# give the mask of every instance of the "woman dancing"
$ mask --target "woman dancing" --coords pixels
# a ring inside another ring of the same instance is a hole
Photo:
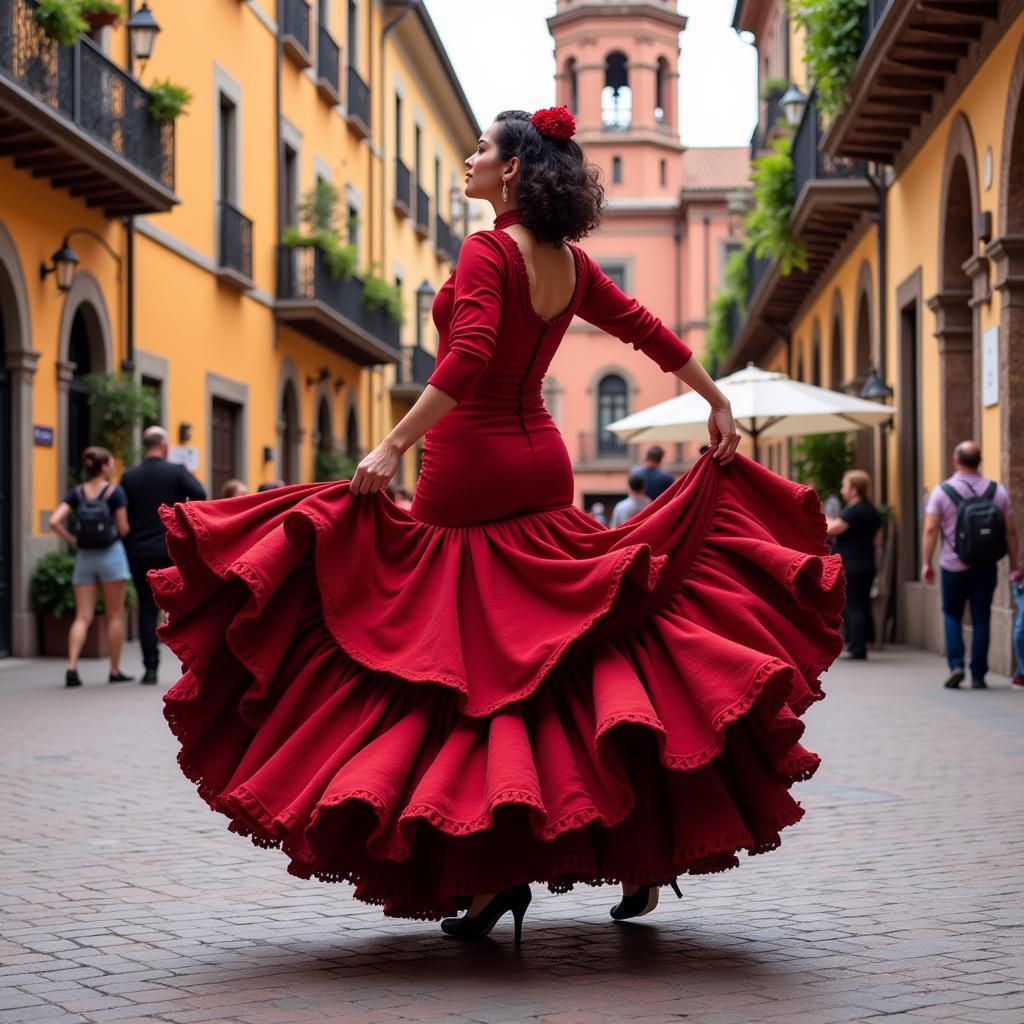
[[[444,919],[445,935],[474,938],[511,911],[518,940],[533,881],[562,892],[576,883],[622,882],[623,893],[610,915],[619,921],[649,912],[676,876],[723,870],[779,844],[779,832],[804,813],[787,790],[816,769],[819,758],[799,745],[802,712],[823,696],[817,678],[838,654],[843,581],[839,558],[826,555],[825,522],[814,494],[735,454],[739,439],[728,402],[685,346],[652,313],[621,292],[575,242],[597,227],[603,197],[596,173],[572,138],[574,123],[566,108],[499,114],[466,162],[466,195],[492,202],[495,227],[467,237],[455,271],[433,302],[440,343],[436,368],[418,401],[347,481],[284,487],[273,492],[164,510],[174,567],[154,574],[154,590],[170,618],[161,636],[183,661],[186,674],[166,695],[166,715],[181,744],[179,762],[208,804],[259,845],[282,847],[293,875],[354,883],[356,898],[381,905],[387,915]],[[543,377],[574,315],[604,329],[689,385],[710,403],[710,448],[682,478],[627,523],[610,531],[574,505],[572,462],[541,397]],[[406,450],[423,437],[423,463],[411,510],[403,510],[383,492]]]

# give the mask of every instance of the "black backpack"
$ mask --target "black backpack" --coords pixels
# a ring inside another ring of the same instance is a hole
[[[1005,519],[1002,512],[994,502],[997,486],[995,482],[991,482],[981,496],[972,490],[971,497],[964,497],[948,483],[942,483],[942,488],[957,508],[957,517],[954,540],[951,546],[960,560],[972,568],[991,567],[1007,554],[1007,540]]]
[[[111,546],[119,537],[113,513],[106,499],[110,485],[108,484],[95,499],[88,498],[82,488],[78,487],[79,503],[76,509],[76,520],[75,533],[78,547],[84,549],[101,549]]]

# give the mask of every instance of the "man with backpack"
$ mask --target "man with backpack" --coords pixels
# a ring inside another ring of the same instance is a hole
[[[125,472],[122,479],[122,486],[127,495],[130,531],[126,545],[133,579],[139,600],[139,629],[144,665],[143,683],[154,684],[158,681],[159,650],[156,634],[157,609],[147,577],[148,570],[171,566],[166,544],[166,530],[159,516],[159,507],[189,500],[205,500],[206,494],[201,484],[184,466],[167,461],[169,449],[166,431],[158,426],[151,426],[143,432],[144,457],[141,463]]]
[[[991,606],[997,579],[997,562],[1009,554],[1012,580],[1021,579],[1018,569],[1018,537],[1007,492],[1002,486],[980,475],[981,451],[975,441],[965,441],[956,446],[953,459],[955,473],[932,491],[926,506],[922,554],[922,581],[931,586],[935,581],[935,571],[931,563],[937,542],[941,536],[940,566],[942,602],[947,658],[950,674],[944,684],[948,688],[958,688],[965,677],[965,657],[962,622],[965,606],[970,606],[973,631],[970,667],[973,689],[984,689],[989,645]]]

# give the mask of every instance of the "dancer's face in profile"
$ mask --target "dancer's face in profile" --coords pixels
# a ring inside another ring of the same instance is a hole
[[[483,132],[478,142],[477,149],[465,161],[467,172],[465,179],[465,193],[468,197],[499,203],[503,184],[507,180],[509,192],[513,191],[519,167],[518,157],[502,162],[497,144],[494,140],[496,125],[493,124]]]

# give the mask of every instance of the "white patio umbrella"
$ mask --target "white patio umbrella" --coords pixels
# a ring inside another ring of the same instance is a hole
[[[793,380],[783,373],[765,371],[749,364],[745,368],[717,381],[718,386],[729,399],[738,429],[752,439],[756,461],[760,441],[862,429],[888,421],[897,410],[858,397]],[[691,391],[609,424],[607,429],[627,443],[700,441],[707,439],[707,423],[710,412],[709,404],[695,392]]]

